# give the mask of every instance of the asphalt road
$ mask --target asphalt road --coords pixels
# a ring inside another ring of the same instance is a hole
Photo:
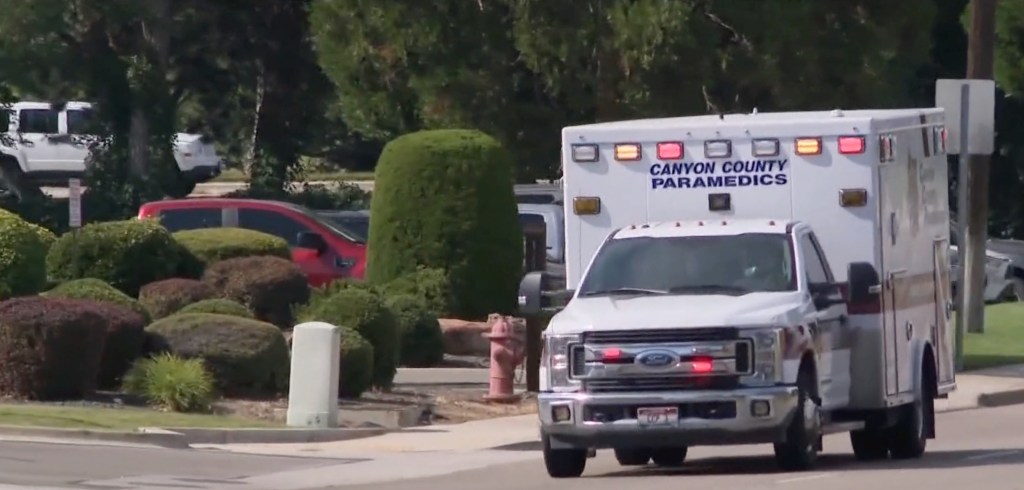
[[[1024,490],[1024,430],[1024,406],[956,412],[939,415],[938,439],[930,441],[928,451],[922,459],[911,461],[889,461],[878,463],[861,463],[854,460],[846,434],[826,437],[824,454],[816,471],[801,473],[782,473],[775,468],[770,446],[760,446],[692,449],[688,465],[678,470],[664,470],[650,467],[637,470],[619,467],[608,450],[599,452],[598,457],[589,461],[587,470],[582,478],[557,480],[547,477],[539,457],[532,461],[452,474],[442,477],[358,486],[362,490],[418,490],[434,488],[449,490],[540,490],[619,490],[626,488],[709,488],[717,490],[737,489],[834,490],[853,490],[898,488],[902,490],[970,488],[993,490]],[[357,486],[347,486],[338,489],[353,489]]]

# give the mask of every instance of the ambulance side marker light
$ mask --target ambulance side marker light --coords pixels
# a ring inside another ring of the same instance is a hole
[[[599,197],[584,197],[582,196],[573,198],[573,207],[575,215],[595,215],[600,214],[601,208],[601,202]]]
[[[705,158],[729,158],[731,155],[731,142],[728,140],[709,140],[704,143]]]
[[[838,140],[838,146],[840,154],[859,154],[864,153],[866,145],[864,136],[841,136]]]
[[[821,137],[805,137],[795,139],[795,152],[800,155],[820,155],[822,150]]]
[[[616,144],[614,148],[614,153],[616,161],[637,161],[641,159],[641,146],[636,143],[623,143],[621,144]]]
[[[599,152],[598,145],[594,144],[574,144],[571,149],[573,162],[597,162],[599,159]]]
[[[855,189],[844,189],[840,190],[840,203],[841,207],[862,207],[867,205],[867,190],[862,188],[857,188]]]
[[[761,138],[763,139],[756,139],[752,140],[752,151],[754,156],[763,157],[774,156],[778,156],[780,151],[779,139]]]
[[[657,144],[657,158],[661,160],[677,160],[682,158],[684,150],[683,143],[679,142],[661,142]]]

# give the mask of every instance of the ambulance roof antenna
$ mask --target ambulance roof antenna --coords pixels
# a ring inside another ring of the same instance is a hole
[[[758,113],[758,108],[756,107],[754,107],[752,111],[752,115],[757,115]]]

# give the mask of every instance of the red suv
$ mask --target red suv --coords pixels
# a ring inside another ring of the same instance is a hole
[[[293,260],[306,274],[312,287],[318,287],[338,278],[364,278],[366,258],[366,240],[336,224],[321,218],[305,207],[285,202],[250,199],[216,198],[193,198],[149,202],[140,207],[138,218],[157,218],[171,232],[194,229],[218,227],[234,227],[254,230],[277,236],[287,241],[291,247]]]

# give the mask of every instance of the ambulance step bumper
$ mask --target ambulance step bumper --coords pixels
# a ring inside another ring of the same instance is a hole
[[[796,411],[798,400],[797,388],[792,385],[724,391],[644,392],[590,394],[586,393],[543,393],[538,396],[538,408],[542,434],[548,436],[553,448],[591,448],[723,445],[768,443],[784,441],[785,430]]]

